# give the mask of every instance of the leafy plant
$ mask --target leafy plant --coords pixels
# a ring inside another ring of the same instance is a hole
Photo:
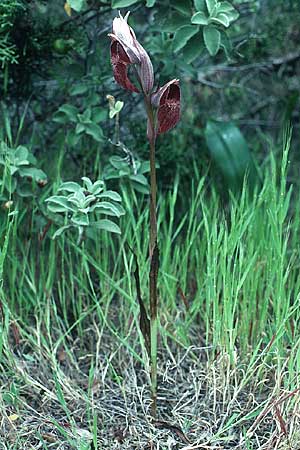
[[[81,112],[74,106],[68,103],[61,106],[58,110],[53,119],[55,122],[63,124],[69,124],[70,130],[67,141],[71,145],[76,145],[83,136],[88,136],[92,137],[95,141],[99,142],[103,142],[104,138],[103,131],[101,127],[95,122],[99,121],[99,112],[100,114],[100,121],[103,117],[103,114],[106,114],[105,110],[88,107],[82,112]],[[104,112],[101,114],[102,110]]]
[[[47,182],[47,175],[40,169],[36,167],[37,161],[31,152],[24,146],[20,145],[15,148],[11,148],[4,142],[0,142],[0,166],[2,166],[2,176],[0,181],[1,191],[1,200],[9,200],[15,192],[19,195],[24,197],[33,195],[32,182],[35,182],[38,186],[43,187]]]
[[[205,0],[195,0],[194,2],[197,12],[192,16],[191,20],[192,24],[203,26],[203,39],[206,47],[211,56],[215,56],[222,46],[228,54],[229,48],[229,41],[225,29],[229,27],[239,16],[238,12],[229,1]]]
[[[76,228],[78,232],[78,242],[81,242],[85,231],[89,228],[108,231],[112,233],[121,233],[119,226],[114,222],[106,218],[102,219],[101,216],[110,216],[118,218],[126,213],[120,204],[121,198],[117,192],[105,189],[105,184],[101,179],[93,183],[88,177],[82,177],[83,182],[82,186],[75,182],[71,181],[62,183],[57,191],[62,195],[54,195],[46,199],[48,209],[50,213],[63,216],[63,220],[57,220],[63,223],[54,234],[53,238],[57,237],[70,228]]]

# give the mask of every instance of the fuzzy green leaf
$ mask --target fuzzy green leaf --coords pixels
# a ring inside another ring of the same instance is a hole
[[[201,25],[207,25],[208,23],[208,18],[207,18],[205,13],[201,11],[198,11],[193,15],[191,19],[191,23]]]
[[[206,4],[209,14],[213,14],[212,13],[216,5],[216,0],[206,0]]]
[[[201,11],[205,13],[207,12],[207,9],[205,0],[194,0],[194,4],[195,8],[197,11]]]
[[[120,230],[119,226],[112,221],[108,219],[103,219],[96,222],[92,222],[90,225],[95,228],[98,229],[104,230],[113,233],[121,234],[121,230]]]
[[[182,27],[176,31],[174,36],[173,43],[173,48],[174,52],[177,52],[182,49],[193,36],[198,32],[199,28],[198,26],[187,25]]]
[[[213,26],[205,26],[203,29],[203,36],[205,45],[207,49],[211,56],[215,56],[217,54],[220,47],[221,36],[219,30],[218,30]]]
[[[73,10],[77,12],[80,12],[82,10],[85,5],[85,0],[68,0],[68,3]]]

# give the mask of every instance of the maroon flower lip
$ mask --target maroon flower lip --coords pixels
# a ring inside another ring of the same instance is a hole
[[[181,95],[180,92],[179,80],[175,79],[170,81],[160,88],[156,93],[152,94],[151,101],[152,105],[158,109],[157,114],[157,134],[164,133],[175,127],[178,122],[180,118],[180,99]]]
[[[114,77],[117,83],[127,90],[139,93],[140,91],[130,80],[128,76],[128,65],[132,64],[129,58],[123,48],[121,44],[117,41],[112,41],[111,46],[111,62],[112,64]]]

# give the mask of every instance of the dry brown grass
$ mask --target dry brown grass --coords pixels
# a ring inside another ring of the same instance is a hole
[[[159,355],[159,385],[158,422],[152,423],[150,416],[150,398],[148,372],[118,345],[98,334],[96,328],[87,330],[87,339],[84,346],[77,340],[70,342],[69,348],[60,348],[54,353],[41,342],[34,348],[24,341],[14,348],[9,358],[4,358],[1,367],[1,420],[0,424],[1,450],[25,450],[42,449],[65,450],[94,450],[93,431],[93,417],[97,428],[97,449],[148,450],[237,449],[300,450],[300,417],[299,392],[284,389],[285,365],[279,374],[268,360],[257,357],[257,364],[250,370],[240,362],[238,355],[233,363],[227,354],[218,353],[213,361],[207,359],[208,348],[192,346],[185,351],[174,348]]]

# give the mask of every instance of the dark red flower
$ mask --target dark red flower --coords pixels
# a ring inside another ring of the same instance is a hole
[[[132,29],[127,23],[129,13],[123,18],[120,13],[118,17],[113,20],[113,33],[108,35],[112,39],[111,50],[111,59],[115,80],[124,88],[134,92],[141,92],[128,78],[128,66],[134,64],[136,68],[136,72],[138,81],[144,94],[149,95],[152,90],[154,81],[153,68],[151,61],[146,51],[137,40],[134,32]]]
[[[155,93],[151,97],[151,102],[154,107],[157,108],[157,134],[164,133],[171,129],[176,125],[180,118],[180,91],[179,80],[175,79],[168,82]]]

